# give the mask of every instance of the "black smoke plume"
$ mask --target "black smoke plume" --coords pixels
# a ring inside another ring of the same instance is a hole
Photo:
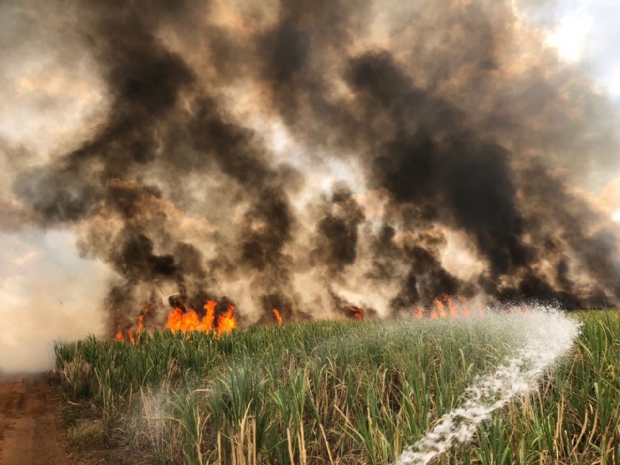
[[[620,263],[617,228],[594,206],[585,191],[618,166],[618,110],[577,72],[565,66],[505,1],[423,1],[407,7],[398,2],[281,0],[277,3],[137,0],[77,3],[78,30],[106,85],[107,117],[86,142],[48,164],[20,172],[12,188],[29,220],[43,227],[66,225],[77,229],[80,254],[107,263],[117,276],[105,304],[112,316],[120,312],[130,320],[149,303],[163,316],[172,294],[175,306],[200,307],[201,299],[230,297],[248,322],[270,321],[272,308],[278,308],[286,320],[338,315],[350,305],[376,310],[379,316],[412,312],[447,294],[490,302],[538,299],[573,309],[620,304]],[[454,267],[451,255],[467,256]],[[465,248],[451,246],[454,237],[459,237]]]

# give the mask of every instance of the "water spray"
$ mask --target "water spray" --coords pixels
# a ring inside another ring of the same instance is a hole
[[[448,450],[453,446],[470,442],[483,421],[490,419],[493,412],[505,406],[515,397],[527,395],[537,389],[540,378],[571,348],[580,326],[578,322],[557,311],[545,309],[538,309],[522,319],[523,325],[517,329],[524,332],[526,339],[525,345],[495,371],[488,375],[478,378],[465,392],[463,405],[445,414],[438,422],[435,427],[401,455],[394,465],[425,465]],[[506,322],[512,325],[516,322],[512,320]]]

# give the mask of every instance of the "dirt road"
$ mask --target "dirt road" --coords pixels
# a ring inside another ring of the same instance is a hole
[[[48,384],[47,375],[0,377],[0,465],[70,465],[64,447],[63,429],[60,420],[60,407],[57,390]]]

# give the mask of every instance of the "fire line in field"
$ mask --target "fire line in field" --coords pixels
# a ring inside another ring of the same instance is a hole
[[[237,320],[235,314],[235,305],[227,304],[227,310],[222,314],[216,315],[217,302],[213,300],[208,300],[204,306],[205,315],[200,317],[194,309],[185,309],[181,306],[175,306],[172,311],[168,314],[165,327],[173,332],[180,331],[184,333],[192,331],[213,332],[217,334],[227,333],[237,328]],[[136,330],[131,330],[123,331],[120,327],[119,321],[117,319],[115,334],[114,338],[118,341],[127,340],[135,344],[136,337],[145,327],[145,319],[152,310],[152,306],[148,305],[140,314],[138,321],[138,326]]]
[[[218,334],[229,333],[238,327],[237,319],[235,315],[236,307],[231,304],[223,304],[226,310],[217,314],[218,301],[208,299],[204,306],[204,315],[200,316],[198,312],[191,308],[185,309],[184,299],[173,295],[169,300],[173,308],[166,317],[165,328],[175,332],[179,331],[184,333],[195,331]],[[479,306],[477,316],[472,313],[465,299],[459,297],[453,300],[450,296],[445,295],[440,298],[435,299],[433,306],[425,309],[417,307],[411,312],[411,317],[415,319],[431,318],[436,320],[442,319],[465,318],[488,315],[483,306]],[[147,319],[153,312],[153,305],[148,305],[140,314],[134,329],[121,330],[120,319],[117,319],[114,337],[117,341],[126,340],[135,344],[137,336],[145,329]],[[353,306],[346,307],[349,316],[359,321],[364,321],[365,312],[364,308]],[[531,309],[526,305],[508,307],[507,313],[514,314],[529,314]],[[277,326],[283,326],[283,319],[278,309],[273,307],[272,312]]]
[[[220,315],[216,315],[215,311],[217,306],[217,302],[213,300],[209,300],[204,306],[205,314],[201,319],[194,309],[185,310],[181,307],[175,307],[168,316],[166,324],[166,328],[175,331],[187,332],[190,331],[214,332],[220,334],[227,333],[237,328],[237,321],[234,313],[236,307],[228,303],[226,312]]]

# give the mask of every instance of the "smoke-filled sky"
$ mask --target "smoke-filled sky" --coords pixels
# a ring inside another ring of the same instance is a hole
[[[569,1],[421,0],[406,6],[391,0],[287,1],[215,1],[47,2],[7,1],[0,4],[0,264],[0,292],[3,302],[0,329],[0,370],[39,369],[49,363],[47,343],[53,339],[109,334],[111,321],[119,315],[128,326],[148,302],[156,305],[154,324],[166,317],[168,295],[181,294],[195,308],[206,298],[232,298],[244,323],[262,322],[276,305],[286,318],[338,317],[341,306],[357,304],[383,317],[403,315],[447,293],[484,303],[535,298],[574,308],[620,303],[618,238],[620,217],[619,108],[620,94],[619,7],[609,0]]]
[[[620,96],[620,52],[616,44],[620,39],[620,32],[617,27],[620,10],[620,4],[611,0],[566,0],[555,2],[539,2],[535,11],[529,14],[527,20],[538,25],[543,25],[547,32],[549,45],[556,47],[564,59],[573,64],[586,67],[587,73],[614,96]]]

